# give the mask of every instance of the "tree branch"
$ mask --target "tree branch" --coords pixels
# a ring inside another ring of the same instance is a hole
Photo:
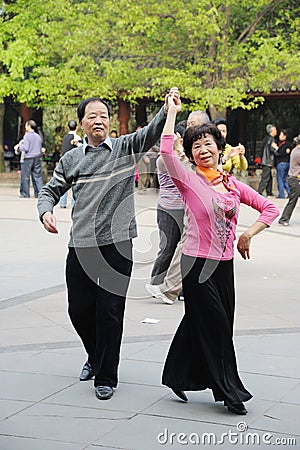
[[[256,18],[241,34],[237,40],[238,43],[244,42],[248,40],[253,34],[255,31],[257,26],[262,19],[266,13],[283,3],[286,1],[284,0],[270,0],[269,2],[263,9],[256,17]]]

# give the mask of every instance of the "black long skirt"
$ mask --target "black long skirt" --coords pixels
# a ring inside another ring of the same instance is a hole
[[[238,373],[233,338],[233,329],[235,302],[233,260],[225,261],[214,261],[201,258],[193,258],[183,254],[181,264],[183,279],[183,288],[185,303],[185,314],[177,330],[170,347],[164,367],[162,379],[163,384],[173,389],[186,391],[191,390],[203,390],[208,388],[212,389],[215,401],[222,401],[227,400],[232,403],[245,402],[253,397],[244,387]]]

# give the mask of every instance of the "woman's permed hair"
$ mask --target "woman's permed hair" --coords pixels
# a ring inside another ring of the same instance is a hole
[[[207,135],[211,135],[217,146],[217,148],[223,152],[225,148],[226,143],[220,131],[215,124],[211,123],[205,123],[207,124],[199,125],[187,128],[184,134],[183,139],[183,144],[184,150],[187,156],[191,160],[193,160],[192,150],[192,146],[195,141]]]

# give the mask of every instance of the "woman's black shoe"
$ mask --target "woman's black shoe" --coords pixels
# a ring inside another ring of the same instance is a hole
[[[244,405],[243,403],[231,403],[227,401],[224,401],[224,406],[227,406],[227,409],[231,412],[240,415],[245,415],[247,414],[247,410]]]
[[[176,396],[177,396],[182,400],[186,402],[188,402],[188,399],[184,391],[183,391],[172,389],[172,390]]]

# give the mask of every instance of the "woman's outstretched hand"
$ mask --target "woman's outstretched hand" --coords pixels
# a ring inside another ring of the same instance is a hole
[[[170,105],[172,108],[175,104],[176,108],[176,112],[179,112],[181,109],[181,104],[180,95],[177,87],[172,87],[167,95],[166,94],[165,101],[165,110],[166,114],[169,110]]]

